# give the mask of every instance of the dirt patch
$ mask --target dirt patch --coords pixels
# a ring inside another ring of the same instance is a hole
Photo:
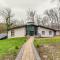
[[[0,56],[0,60],[15,60],[17,54],[5,54],[2,56]]]
[[[42,60],[60,60],[60,44],[51,44],[49,45],[42,45],[38,48],[37,49]]]

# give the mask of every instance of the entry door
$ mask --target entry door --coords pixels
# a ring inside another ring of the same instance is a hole
[[[29,35],[32,36],[34,35],[34,31],[30,31]]]
[[[28,25],[26,29],[26,35],[30,35],[31,36],[35,35],[35,26],[31,25]]]

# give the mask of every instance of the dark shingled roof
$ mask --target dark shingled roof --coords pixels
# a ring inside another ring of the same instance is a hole
[[[0,33],[0,39],[2,39],[7,38],[7,34],[2,33],[1,35]]]
[[[60,31],[60,30],[55,29],[48,27],[47,27],[40,25],[35,25],[33,26],[40,27],[51,30],[56,31]],[[21,27],[26,27],[28,25],[23,25],[22,26],[18,26],[8,29],[9,30],[14,29],[23,28]]]
[[[21,28],[26,26],[27,25],[24,25],[20,26],[16,26],[12,28],[8,29],[9,30]]]
[[[49,27],[47,27],[40,25],[37,26],[40,27],[51,30],[55,31],[57,30]]]

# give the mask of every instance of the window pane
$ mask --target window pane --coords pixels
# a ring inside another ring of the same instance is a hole
[[[45,35],[45,31],[42,31],[42,35]]]
[[[11,32],[11,36],[14,36],[14,29],[12,29]]]
[[[49,35],[52,35],[52,31],[49,31]]]

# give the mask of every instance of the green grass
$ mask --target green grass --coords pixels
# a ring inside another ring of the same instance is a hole
[[[0,56],[2,56],[6,54],[17,54],[17,53],[21,47],[26,41],[26,37],[22,37],[18,38],[13,38],[2,40],[0,40]]]
[[[47,44],[51,44],[60,43],[60,36],[56,37],[50,38],[36,38],[34,42],[34,44],[37,48],[38,47],[41,45]]]

